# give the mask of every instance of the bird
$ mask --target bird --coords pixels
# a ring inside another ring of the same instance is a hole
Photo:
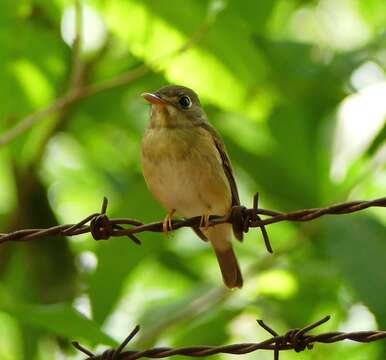
[[[151,104],[150,120],[142,140],[141,149],[141,160],[144,179],[150,191],[168,212],[163,223],[163,229],[166,233],[171,227],[173,214],[177,214],[183,217],[201,216],[201,225],[193,229],[202,240],[209,241],[216,255],[225,285],[230,289],[243,287],[243,279],[240,268],[232,243],[232,225],[227,223],[208,226],[209,215],[229,215],[233,206],[240,205],[239,195],[230,159],[227,153],[224,142],[216,129],[211,125],[196,93],[188,87],[177,85],[167,85],[154,92],[147,92],[142,94],[143,98]],[[240,242],[243,238],[243,231],[233,226],[233,233]]]

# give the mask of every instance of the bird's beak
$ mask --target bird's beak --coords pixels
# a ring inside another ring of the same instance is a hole
[[[167,104],[167,101],[166,101],[158,95],[153,93],[142,93],[141,96],[147,101],[152,104],[157,105],[163,105]]]

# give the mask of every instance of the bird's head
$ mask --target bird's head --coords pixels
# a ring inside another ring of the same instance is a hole
[[[169,86],[165,86],[153,93],[143,93],[142,96],[152,105],[151,120],[151,126],[156,127],[186,127],[193,126],[205,120],[207,116],[202,108],[197,94],[192,90],[184,86],[170,85]]]

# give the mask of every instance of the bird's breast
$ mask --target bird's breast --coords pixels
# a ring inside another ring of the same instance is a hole
[[[142,163],[145,179],[149,188],[155,196],[168,210],[176,209],[178,213],[184,216],[190,216],[201,215],[206,212],[225,214],[231,206],[231,191],[222,166],[222,160],[209,133],[199,128],[150,128],[145,134],[142,145]]]

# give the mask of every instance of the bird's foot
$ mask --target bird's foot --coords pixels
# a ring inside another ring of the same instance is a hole
[[[210,222],[209,218],[210,214],[208,213],[204,213],[201,217],[200,223],[200,227],[205,229],[206,231],[209,227]]]
[[[172,231],[172,224],[173,216],[176,211],[177,210],[173,209],[172,210],[168,212],[163,222],[163,232],[167,237],[169,232],[171,229]]]

